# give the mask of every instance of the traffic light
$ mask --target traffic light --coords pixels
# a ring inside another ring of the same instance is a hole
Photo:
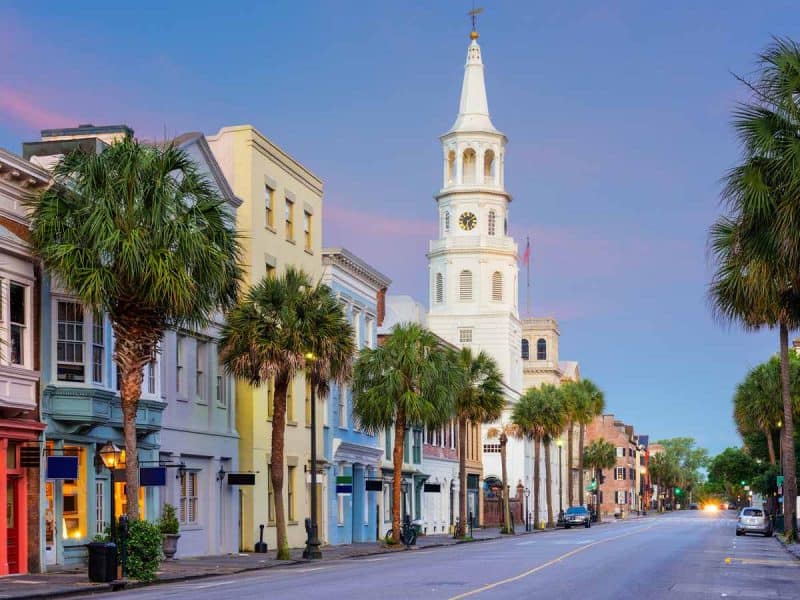
[[[682,489],[679,487],[675,487],[675,494],[677,495],[681,495],[682,493]]]
[[[596,491],[598,486],[596,478],[592,478],[591,482],[589,487],[590,491]]]
[[[745,486],[746,485],[746,481],[743,480],[740,482],[742,486]]]

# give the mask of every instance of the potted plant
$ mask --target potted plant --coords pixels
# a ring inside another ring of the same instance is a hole
[[[161,518],[159,520],[158,524],[163,540],[163,553],[167,559],[172,559],[177,551],[177,542],[180,537],[179,530],[179,523],[176,514],[175,507],[167,502],[164,506]]]

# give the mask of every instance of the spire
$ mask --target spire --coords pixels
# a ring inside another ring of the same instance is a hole
[[[490,119],[484,79],[484,68],[481,57],[481,50],[477,41],[478,33],[474,28],[470,34],[471,40],[467,54],[458,115],[451,131],[466,131],[497,132]]]

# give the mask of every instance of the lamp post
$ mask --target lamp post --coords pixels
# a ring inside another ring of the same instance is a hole
[[[559,515],[563,514],[563,480],[562,461],[562,457],[563,439],[559,437],[556,441],[559,451]]]
[[[529,523],[530,519],[528,504],[529,503],[530,489],[527,487],[524,488],[525,506],[525,531],[528,532],[530,531],[530,527]]]
[[[115,497],[114,470],[125,463],[125,451],[122,450],[113,443],[109,441],[100,449],[99,453],[104,466],[109,469],[110,479],[110,496],[111,506],[110,525],[111,539],[116,542]]]
[[[306,548],[303,553],[303,557],[307,559],[321,559],[322,557],[318,535],[317,494],[317,454],[316,431],[316,407],[315,386],[312,379],[311,388],[311,491],[310,497],[311,503],[311,521],[310,530],[308,531]],[[315,361],[315,355],[311,352],[305,354],[306,361]]]

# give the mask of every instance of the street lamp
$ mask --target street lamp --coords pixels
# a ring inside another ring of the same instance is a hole
[[[307,559],[321,559],[322,557],[318,535],[317,494],[317,464],[316,429],[316,407],[315,386],[312,378],[311,387],[311,493],[311,520],[310,528],[307,534],[307,542],[306,547],[303,553],[303,557]],[[313,352],[306,352],[305,356],[306,362],[313,362],[316,358]]]
[[[109,441],[100,449],[99,454],[104,465],[110,471],[110,492],[111,508],[110,523],[111,539],[116,541],[115,510],[115,494],[114,471],[125,464],[125,450],[120,448],[113,443]]]
[[[562,455],[563,439],[559,437],[556,441],[559,451],[559,515],[561,516],[563,513],[563,482],[562,459]]]
[[[527,487],[524,488],[525,506],[525,531],[528,532],[530,531],[530,525],[529,503],[530,489]]]

